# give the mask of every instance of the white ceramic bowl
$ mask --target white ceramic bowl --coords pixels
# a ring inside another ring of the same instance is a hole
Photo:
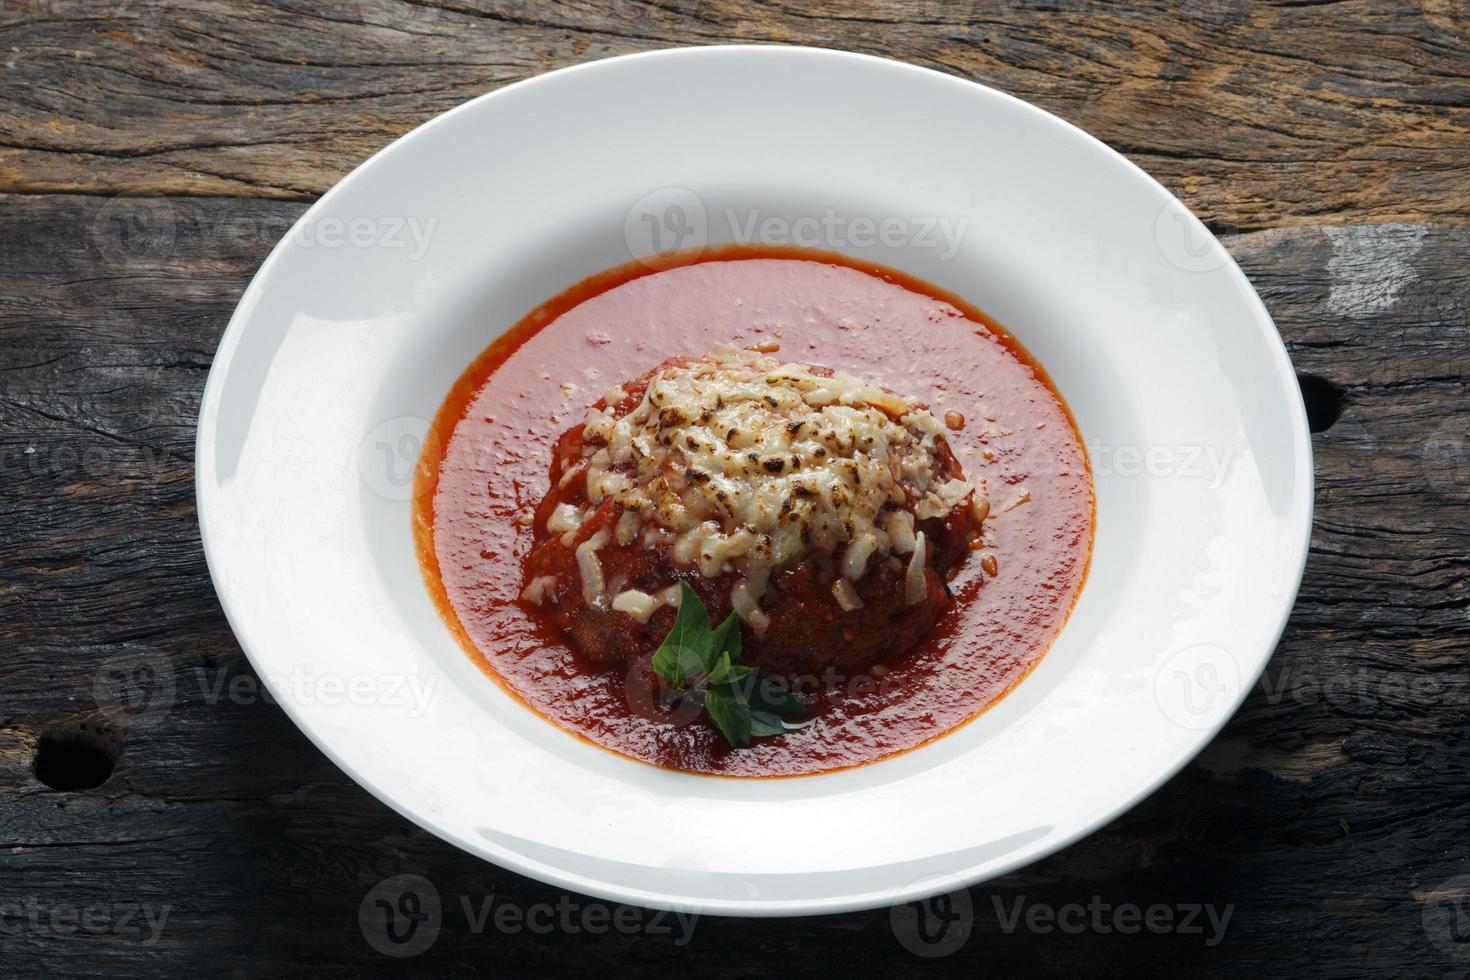
[[[597,61],[506,87],[440,116],[378,153],[324,196],[272,253],[245,294],[221,342],[202,403],[197,450],[198,511],[211,574],[238,641],[296,723],[349,775],[420,826],[498,864],[569,889],[630,903],[734,914],[820,913],[884,904],[948,890],[1026,865],[1101,826],[1166,781],[1220,729],[1259,675],[1285,625],[1307,554],[1313,486],[1308,431],[1292,368],[1266,310],[1222,247],[1169,193],[1124,158],[1057,117],[980,85],[886,60],[814,49],[716,46]],[[456,375],[498,332],[571,283],[653,249],[732,241],[748,233],[867,256],[959,293],[1003,322],[1049,370],[1076,415],[1096,468],[1097,532],[1090,576],[1069,623],[1041,665],[1011,694],[975,721],[919,750],[854,770],[797,779],[729,780],[658,770],[586,744],[532,714],[479,672],[442,624],[422,585],[410,534],[409,477],[423,431]]]

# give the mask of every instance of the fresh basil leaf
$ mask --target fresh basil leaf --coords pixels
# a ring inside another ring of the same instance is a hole
[[[752,717],[749,707],[736,688],[730,685],[723,685],[706,690],[704,706],[707,712],[732,746],[742,748],[749,745],[752,734]]]
[[[720,653],[728,653],[732,663],[739,661],[742,653],[742,639],[738,617],[732,612],[719,626],[714,629],[711,641],[711,652],[716,659]]]
[[[732,668],[730,657],[728,653],[721,653],[713,667],[706,673],[706,684],[712,686],[724,684],[729,681]]]
[[[677,652],[678,660],[678,668],[686,682],[693,680],[696,676],[706,674],[708,667],[706,651],[697,648],[689,647],[680,647]]]
[[[713,636],[710,621],[705,606],[687,582],[680,580],[681,599],[674,623],[667,635],[653,655],[653,667],[661,678],[681,689],[686,685],[691,677],[708,669]]]
[[[678,666],[678,656],[666,639],[655,652],[652,658],[652,664],[658,676],[667,683],[682,686],[682,672]]]
[[[773,714],[761,711],[752,710],[750,711],[751,727],[751,733],[753,737],[780,735],[785,734],[787,730],[779,717]]]
[[[731,745],[737,748],[748,746],[753,736],[783,735],[787,730],[783,723],[808,718],[806,708],[778,682],[755,675],[750,667],[738,664],[743,649],[739,618],[733,612],[717,627],[712,627],[706,607],[687,582],[680,581],[681,601],[672,629],[651,658],[658,675],[700,704]]]
[[[773,679],[756,675],[741,686],[752,713],[773,716],[784,721],[791,722],[805,720],[809,715],[807,708],[784,686]]]

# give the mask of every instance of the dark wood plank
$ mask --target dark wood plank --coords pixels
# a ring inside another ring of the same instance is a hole
[[[890,56],[997,86],[1060,114],[1138,160],[1218,229],[1250,229],[1290,224],[1470,217],[1470,192],[1461,176],[1470,145],[1470,25],[1462,0],[1253,4],[1239,0],[1127,3],[982,3],[977,0],[886,0],[847,8],[729,0],[572,0],[548,3],[480,0],[357,0],[324,6],[302,0],[239,3],[222,0],[10,0],[0,27],[6,94],[0,98],[0,191],[224,195],[309,200],[388,140],[469,97],[549,69],[612,55],[676,45],[739,41],[814,44]]]
[[[1470,814],[1470,667],[1470,525],[1470,358],[1470,225],[1442,223],[1299,226],[1225,238],[1275,315],[1298,367],[1340,398],[1340,417],[1314,438],[1319,484],[1311,561],[1298,606],[1264,683],[1202,757],[1137,809],[1061,854],[967,893],[974,931],[951,956],[921,959],[904,910],[772,922],[700,918],[687,945],[677,920],[625,912],[638,931],[591,933],[580,924],[591,903],[472,859],[407,824],[336,771],[260,692],[217,606],[200,551],[193,509],[193,426],[206,371],[220,332],[252,271],[304,204],[266,200],[0,195],[0,505],[7,518],[0,560],[0,937],[7,972],[172,975],[191,968],[248,974],[288,970],[347,976],[399,966],[446,976],[496,969],[530,977],[617,968],[632,976],[816,974],[837,962],[887,976],[927,969],[1036,975],[1202,974],[1435,975],[1463,968],[1448,929],[1424,912],[1461,893],[1470,858],[1463,831]],[[382,956],[359,929],[358,910],[375,884],[399,873],[427,876],[443,901],[442,929],[428,951],[402,963]],[[1222,942],[1202,915],[1199,932],[1038,931],[1025,925],[1029,908],[1057,909],[1096,906],[1109,928],[1118,905],[1230,908]],[[98,788],[59,793],[35,777],[36,753],[49,735],[75,765],[78,744],[117,762]],[[542,932],[475,927],[471,907],[565,905],[573,923]],[[133,716],[109,699],[120,670],[162,699]],[[71,911],[94,907],[92,931],[71,924]],[[156,939],[142,912],[168,912]]]

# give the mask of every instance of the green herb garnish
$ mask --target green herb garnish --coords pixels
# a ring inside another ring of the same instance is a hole
[[[653,656],[652,665],[659,676],[683,696],[701,704],[732,746],[747,747],[752,738],[786,733],[785,722],[803,721],[809,716],[806,708],[782,685],[753,673],[750,667],[740,665],[741,637],[738,618],[733,612],[717,627],[712,626],[706,607],[687,582],[680,582],[681,599],[673,626]]]

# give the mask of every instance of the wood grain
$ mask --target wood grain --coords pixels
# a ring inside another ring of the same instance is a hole
[[[803,975],[844,967],[878,975],[1440,975],[1464,972],[1466,948],[1442,918],[1469,891],[1470,583],[1470,181],[1466,181],[1467,19],[1463,2],[1185,5],[886,3],[840,11],[761,3],[568,4],[98,4],[29,0],[0,16],[0,562],[0,960],[13,976],[409,972],[435,974]],[[1296,610],[1264,680],[1206,753],[1139,807],[1060,854],[966,893],[973,932],[950,956],[916,956],[903,909],[771,922],[701,917],[685,944],[678,924],[635,910],[633,931],[588,931],[580,917],[594,904],[477,861],[412,826],[352,784],[263,696],[220,611],[199,548],[192,483],[194,425],[204,380],[223,326],[258,263],[311,199],[383,142],[471,95],[545,69],[623,51],[734,39],[795,41],[881,52],[1001,86],[1063,115],[1123,149],[1209,217],[1275,316],[1299,372],[1318,378],[1340,415],[1313,438],[1318,484],[1311,558]],[[442,926],[432,947],[412,960],[386,958],[365,939],[358,911],[377,883],[401,873],[426,876],[442,898]],[[1127,905],[1231,910],[1220,942],[1209,931],[1038,930],[1025,924],[1026,909]],[[97,789],[58,793],[35,778],[35,754],[47,735],[111,753],[116,769]],[[570,908],[573,923],[543,932],[475,924],[487,898],[496,906]],[[155,695],[140,712],[114,701],[124,677]]]
[[[1428,211],[1440,217],[1470,218],[1470,194],[1460,176],[1470,152],[1470,25],[1464,0],[1386,5],[1375,0],[1257,5],[1229,0],[1127,4],[892,0],[844,9],[729,0],[573,0],[557,3],[414,0],[362,0],[324,5],[300,2],[30,0],[7,8],[0,39],[8,98],[0,103],[0,191],[207,195],[310,199],[386,142],[471,96],[552,68],[619,54],[681,44],[732,42],[806,43],[891,56],[999,87],[1073,121],[1144,165],[1216,228],[1237,229],[1350,220],[1414,220]]]

